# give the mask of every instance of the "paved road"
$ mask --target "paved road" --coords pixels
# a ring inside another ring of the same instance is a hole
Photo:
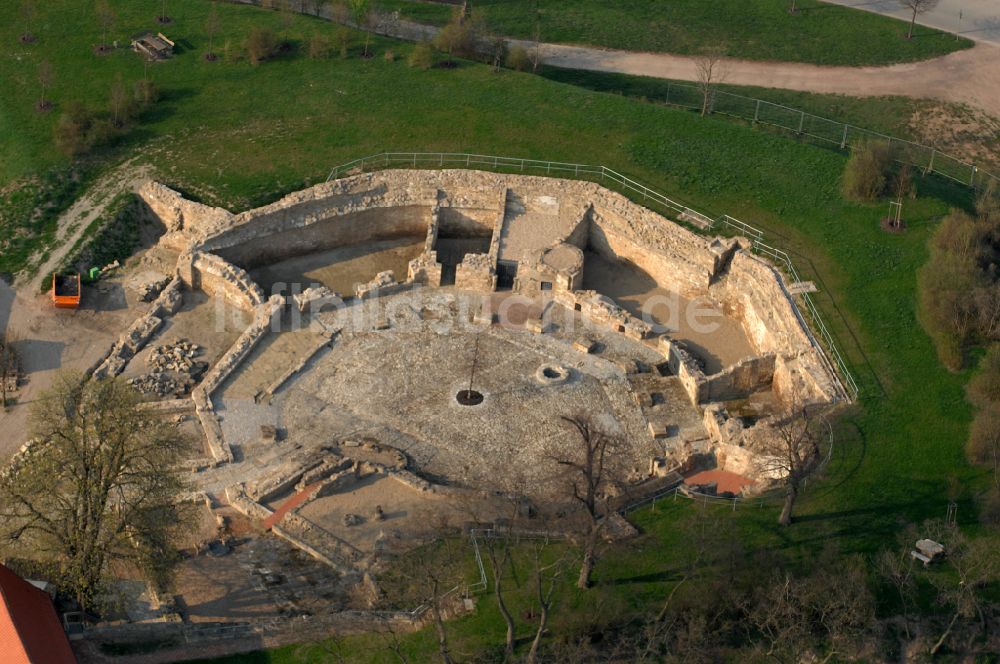
[[[978,41],[1000,44],[1000,0],[941,0],[936,8],[928,12],[918,16],[917,23],[959,34]],[[890,16],[909,21],[912,15],[910,11],[902,7],[897,0],[823,0],[831,3]]]

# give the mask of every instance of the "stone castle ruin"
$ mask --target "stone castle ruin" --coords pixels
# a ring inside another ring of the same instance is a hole
[[[124,333],[94,374],[132,376],[136,384],[168,385],[157,407],[186,416],[206,451],[189,463],[207,500],[226,502],[344,574],[365,575],[376,552],[398,547],[433,514],[459,515],[456,499],[484,501],[485,515],[491,495],[516,493],[541,506],[556,493],[556,472],[545,459],[572,438],[560,417],[584,414],[624,442],[621,453],[633,486],[653,493],[700,470],[715,469],[739,476],[744,490],[764,489],[769,479],[754,471],[755,442],[789,405],[832,405],[847,396],[797,308],[780,271],[749,251],[746,240],[703,237],[595,183],[464,170],[390,170],[347,177],[292,194],[266,206],[238,214],[189,201],[162,184],[148,183],[139,194],[166,230],[155,249],[173,266],[145,313]],[[188,372],[181,380],[163,381],[139,377],[143,357],[150,366]],[[193,318],[211,303],[218,319]]]

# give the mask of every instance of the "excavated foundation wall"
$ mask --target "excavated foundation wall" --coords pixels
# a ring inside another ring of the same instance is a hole
[[[607,259],[624,261],[635,265],[647,273],[659,286],[688,298],[695,298],[706,294],[713,271],[714,257],[709,251],[704,240],[673,224],[667,224],[658,216],[659,223],[654,224],[652,219],[622,217],[616,209],[597,201],[594,206],[588,241],[588,247]]]
[[[760,353],[797,352],[808,350],[812,345],[803,325],[791,307],[790,298],[784,287],[779,274],[773,267],[750,254],[738,253],[733,256],[726,278],[713,287],[713,296],[725,305],[727,312],[741,320],[745,331],[756,351]]]
[[[243,310],[252,312],[265,299],[263,291],[244,270],[213,254],[195,251],[190,264],[190,275],[187,279],[192,288],[199,289],[215,297],[219,297]]]
[[[151,211],[159,216],[167,228],[166,242],[177,249],[199,251],[185,281],[198,281],[205,288],[220,291],[251,308],[258,305],[260,296],[244,284],[245,272],[215,264],[206,254],[216,254],[219,260],[249,268],[288,257],[346,245],[401,236],[430,237],[433,211],[437,212],[438,232],[485,235],[503,219],[505,201],[543,191],[557,199],[560,209],[580,220],[566,237],[552,238],[552,244],[565,240],[579,247],[589,246],[609,259],[629,261],[648,273],[659,286],[689,298],[708,296],[741,322],[757,354],[776,356],[772,370],[771,360],[738,370],[750,373],[712,380],[666,354],[681,375],[693,400],[701,401],[713,392],[743,391],[735,386],[771,383],[779,394],[837,395],[836,383],[800,320],[778,272],[769,264],[741,250],[734,242],[706,239],[595,183],[460,170],[423,171],[397,170],[358,175],[297,192],[270,205],[236,215],[220,209],[191,203],[162,185],[148,184],[141,193]],[[492,266],[483,254],[471,258],[460,274],[463,286],[489,288]],[[440,279],[429,251],[416,261],[418,270],[433,285]]]
[[[320,219],[302,227],[287,223],[288,229],[274,228],[274,221],[264,219],[250,224],[228,237],[213,240],[208,243],[213,252],[233,263],[249,269],[301,255],[347,246],[382,240],[410,237],[418,240],[424,237],[430,220],[431,207],[409,206],[368,209]],[[260,227],[260,234],[255,234],[254,229]]]

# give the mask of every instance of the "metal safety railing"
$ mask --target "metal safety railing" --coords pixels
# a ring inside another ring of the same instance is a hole
[[[895,150],[897,161],[917,168],[926,173],[933,173],[966,186],[983,189],[991,183],[1000,185],[1000,177],[990,173],[975,164],[950,155],[936,148],[857,126],[811,114],[802,110],[755,98],[715,89],[710,94],[707,111],[785,130],[842,149],[847,149],[864,142],[877,141],[884,142]],[[666,105],[701,111],[704,100],[703,90],[695,85],[667,82],[665,95],[661,99]]]
[[[728,233],[748,238],[754,253],[768,258],[777,264],[794,283],[802,281],[788,254],[765,243],[763,231],[727,214],[714,218],[696,210],[606,166],[467,153],[423,152],[381,152],[350,161],[331,169],[326,182],[348,175],[369,171],[396,168],[473,168],[504,172],[526,173],[567,176],[601,183],[606,186],[610,183],[617,185],[621,192],[642,204],[656,203],[702,232]],[[833,337],[808,292],[799,295],[808,315],[802,313],[794,298],[790,298],[796,314],[849,400],[854,401],[860,396],[860,389]]]

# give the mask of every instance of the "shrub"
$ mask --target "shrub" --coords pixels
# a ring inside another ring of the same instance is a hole
[[[515,46],[510,49],[506,59],[506,66],[511,69],[518,71],[525,71],[531,67],[531,59],[526,49],[521,46]]]
[[[154,82],[147,80],[140,80],[135,83],[134,88],[134,96],[136,101],[139,105],[141,111],[155,104],[160,99],[161,93],[159,88]]]
[[[57,147],[68,156],[76,156],[86,152],[93,147],[94,129],[97,119],[93,113],[79,104],[73,104],[62,114],[57,122],[54,132],[54,140]]]
[[[918,272],[920,320],[934,341],[941,360],[951,370],[961,369],[963,362],[963,351],[970,343],[1000,340],[1000,278],[995,267],[1000,261],[1000,217],[980,217],[976,219],[961,211],[954,211],[941,222],[930,243],[930,260]]]
[[[847,198],[858,201],[871,201],[886,193],[891,182],[892,169],[894,162],[894,152],[887,142],[865,142],[855,147],[845,168],[843,179],[843,193]]]
[[[310,39],[308,51],[309,57],[313,59],[323,59],[328,57],[332,53],[333,47],[331,41],[324,36],[316,35]]]
[[[274,32],[266,28],[259,27],[253,29],[246,38],[245,46],[251,63],[257,65],[266,60],[272,57],[277,53],[279,46],[278,40]]]
[[[453,55],[471,55],[475,49],[476,35],[471,21],[463,21],[459,11],[455,11],[451,21],[441,29],[435,37],[433,44],[437,49],[448,54],[450,60]]]
[[[346,59],[348,55],[351,34],[349,29],[345,26],[343,26],[338,29],[336,36],[340,57],[342,59]]]
[[[986,408],[993,404],[1000,404],[1000,345],[994,344],[988,350],[980,362],[978,373],[970,381],[967,388],[970,401],[979,408]]]
[[[426,70],[431,68],[434,63],[434,54],[431,44],[425,42],[421,42],[414,47],[409,56],[407,64],[411,67]]]
[[[392,49],[388,49],[384,54],[384,58],[386,62],[390,62],[390,63],[395,61],[395,54]]]
[[[979,518],[982,523],[988,526],[995,527],[1000,526],[1000,490],[995,486],[990,488],[987,492],[978,498]]]
[[[971,425],[969,438],[966,445],[966,454],[970,461],[977,464],[987,464],[996,469],[1000,470],[1000,405],[993,404],[979,410]]]
[[[992,219],[1000,218],[1000,187],[997,186],[994,180],[990,180],[976,202],[976,209],[980,216]]]

